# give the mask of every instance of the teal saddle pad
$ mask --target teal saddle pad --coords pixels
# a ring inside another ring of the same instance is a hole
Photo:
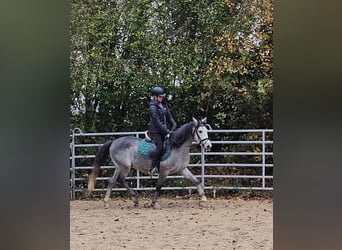
[[[151,146],[155,145],[153,144],[154,143],[149,141],[143,140],[138,144],[138,152],[142,157],[146,159],[150,159],[151,161],[151,158],[149,154]],[[169,145],[168,141],[164,144],[166,144],[164,152],[160,160],[163,161],[167,159],[170,155],[171,151],[170,143]]]

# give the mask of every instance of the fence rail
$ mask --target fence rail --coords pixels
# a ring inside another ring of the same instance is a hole
[[[204,189],[209,190],[213,190],[214,196],[218,190],[273,190],[273,129],[256,129],[244,130],[240,129],[238,130],[209,130],[209,136],[214,148],[209,152],[205,152],[202,148],[194,146],[190,152],[190,162],[188,166],[197,178],[201,180]],[[105,141],[123,136],[134,136],[140,138],[144,138],[144,132],[117,132],[95,133],[84,133],[79,129],[75,129],[70,137],[70,191],[71,199],[84,192],[87,186],[87,178],[90,173],[93,160],[98,149]],[[142,173],[134,169],[127,179],[134,190],[154,190],[155,176],[151,177]],[[189,182],[185,181],[183,176],[177,175],[173,175],[168,177],[162,190],[188,190],[189,192],[197,188],[194,186],[189,186]],[[94,190],[98,192],[105,192],[107,183],[116,168],[109,159],[106,165],[101,167],[102,175],[99,175],[97,185]],[[112,188],[113,191],[126,191],[126,189],[119,186]]]

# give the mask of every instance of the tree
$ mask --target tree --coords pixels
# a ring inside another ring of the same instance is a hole
[[[220,127],[225,126],[239,128],[257,128],[272,127],[272,102],[273,82],[272,65],[273,59],[272,30],[273,20],[272,16],[273,10],[273,5],[272,0],[262,0],[254,1],[250,0],[238,1],[232,1],[226,0],[225,3],[232,14],[232,18],[227,25],[224,34],[215,37],[215,42],[216,46],[215,55],[209,63],[205,76],[207,92],[206,90],[205,98],[212,100],[211,106],[213,107],[212,112],[217,121],[216,125]],[[211,93],[217,94],[216,98],[212,98]]]
[[[179,124],[189,121],[192,116],[199,117],[207,116],[210,123],[216,128],[257,128],[272,127],[272,22],[273,0],[245,0],[241,1],[221,0],[190,0],[156,1],[138,0],[134,1],[124,0],[87,1],[73,0],[71,7],[71,51],[70,55],[71,65],[71,105],[73,109],[71,116],[71,128],[78,127],[86,131],[125,131],[146,129],[148,121],[147,110],[151,88],[158,84],[176,97],[169,104],[176,119]]]

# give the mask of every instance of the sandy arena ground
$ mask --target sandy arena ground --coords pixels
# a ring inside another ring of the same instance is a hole
[[[70,249],[110,249],[117,250],[124,249],[133,250],[137,249],[146,250],[175,250],[182,249],[186,250],[199,249],[207,250],[220,249],[230,250],[239,249],[249,250],[256,249],[263,249],[268,250],[273,249],[273,200],[255,199],[246,201],[239,198],[219,199],[210,199],[206,202],[202,202],[196,197],[188,199],[180,198],[168,199],[164,198],[158,199],[162,209],[156,210],[149,207],[150,200],[140,199],[139,207],[134,207],[132,200],[122,198],[109,201],[110,208],[105,208],[103,201],[70,201]]]

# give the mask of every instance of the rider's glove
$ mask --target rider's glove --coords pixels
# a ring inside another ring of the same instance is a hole
[[[166,134],[166,138],[169,138],[173,133],[173,131],[169,131],[167,135]]]

